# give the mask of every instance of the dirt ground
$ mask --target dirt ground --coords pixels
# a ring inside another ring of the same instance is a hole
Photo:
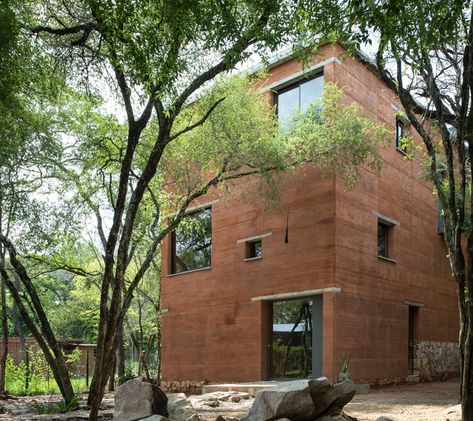
[[[443,382],[438,382],[398,386],[379,388],[381,389],[372,389],[369,394],[357,396],[345,407],[345,412],[349,415],[357,418],[361,421],[371,421],[380,416],[390,417],[396,420],[403,421],[445,421],[446,417],[444,413],[445,409],[458,404],[459,384],[459,379],[453,379]]]
[[[371,389],[369,394],[356,396],[345,408],[345,412],[349,415],[356,418],[360,421],[373,421],[382,416],[388,417],[396,421],[447,421],[444,411],[458,403],[459,383],[458,378],[443,382],[439,382],[385,387],[378,389]],[[221,405],[215,407],[211,407],[204,403],[220,394],[224,395],[221,391],[214,394],[191,397],[191,401],[201,418],[207,421],[214,421],[219,414],[225,417],[235,417],[239,419],[245,416],[254,399],[243,399],[237,404],[231,403],[230,399],[219,400]]]

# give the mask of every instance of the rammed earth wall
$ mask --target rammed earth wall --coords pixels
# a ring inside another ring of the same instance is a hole
[[[439,379],[444,379],[459,374],[460,369],[459,360],[458,343],[452,342],[419,341],[416,343],[415,354],[415,367],[421,381],[429,381]]]

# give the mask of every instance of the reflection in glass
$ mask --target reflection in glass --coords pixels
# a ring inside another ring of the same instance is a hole
[[[300,111],[304,112],[311,103],[322,98],[323,90],[323,76],[319,75],[310,79],[304,79],[288,88],[283,89],[277,93],[277,107],[278,123],[281,130],[285,132],[289,130],[291,121],[295,113]]]
[[[288,126],[290,122],[292,114],[299,109],[299,85],[293,88],[282,93],[278,93],[278,107],[277,109],[278,113],[278,117],[279,127],[283,128]]]
[[[319,77],[312,79],[300,84],[300,111],[305,111],[308,105],[321,98],[323,91],[323,77]]]
[[[171,248],[171,273],[178,273],[212,266],[211,265],[211,247],[212,243],[211,228],[211,216],[212,214],[211,207],[203,210],[189,214],[182,220],[179,226],[172,235]]]
[[[272,303],[272,321],[271,344],[272,352],[271,359],[272,365],[271,369],[273,378],[297,378],[310,377],[312,370],[312,342],[313,332],[312,317],[313,301],[310,299],[303,299],[299,300],[283,301]]]

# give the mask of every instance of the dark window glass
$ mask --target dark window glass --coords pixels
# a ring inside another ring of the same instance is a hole
[[[179,273],[187,271],[209,267],[211,266],[211,247],[212,243],[211,228],[211,218],[212,212],[210,207],[206,209],[191,213],[184,218],[177,229],[172,233],[171,242],[171,273]]]
[[[407,145],[403,145],[402,139],[408,136],[405,122],[400,119],[396,119],[396,148],[400,151],[405,154],[407,153],[406,146]]]
[[[247,247],[246,258],[251,258],[262,257],[262,240],[258,240],[254,241],[251,241],[247,242]]]
[[[377,245],[377,252],[378,256],[384,257],[388,257],[388,240],[389,226],[380,222],[378,222]]]
[[[283,129],[288,127],[293,114],[298,111],[304,111],[309,104],[322,97],[323,89],[323,75],[318,75],[309,79],[304,79],[297,83],[287,88],[281,89],[276,95],[278,121],[279,127]]]

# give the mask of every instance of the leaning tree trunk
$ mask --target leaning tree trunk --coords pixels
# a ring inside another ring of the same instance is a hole
[[[41,349],[49,366],[52,371],[57,384],[66,403],[70,403],[75,396],[70,377],[60,345],[56,338],[42,306],[36,290],[25,268],[17,257],[15,248],[9,240],[4,236],[0,234],[0,241],[4,247],[8,250],[10,262],[21,281],[30,302],[27,310],[24,304],[23,298],[8,274],[4,264],[0,263],[0,273],[2,280],[8,288],[14,301],[17,306],[22,318]],[[37,320],[40,327],[39,329],[36,322],[33,317]],[[31,316],[31,311],[35,315]]]

